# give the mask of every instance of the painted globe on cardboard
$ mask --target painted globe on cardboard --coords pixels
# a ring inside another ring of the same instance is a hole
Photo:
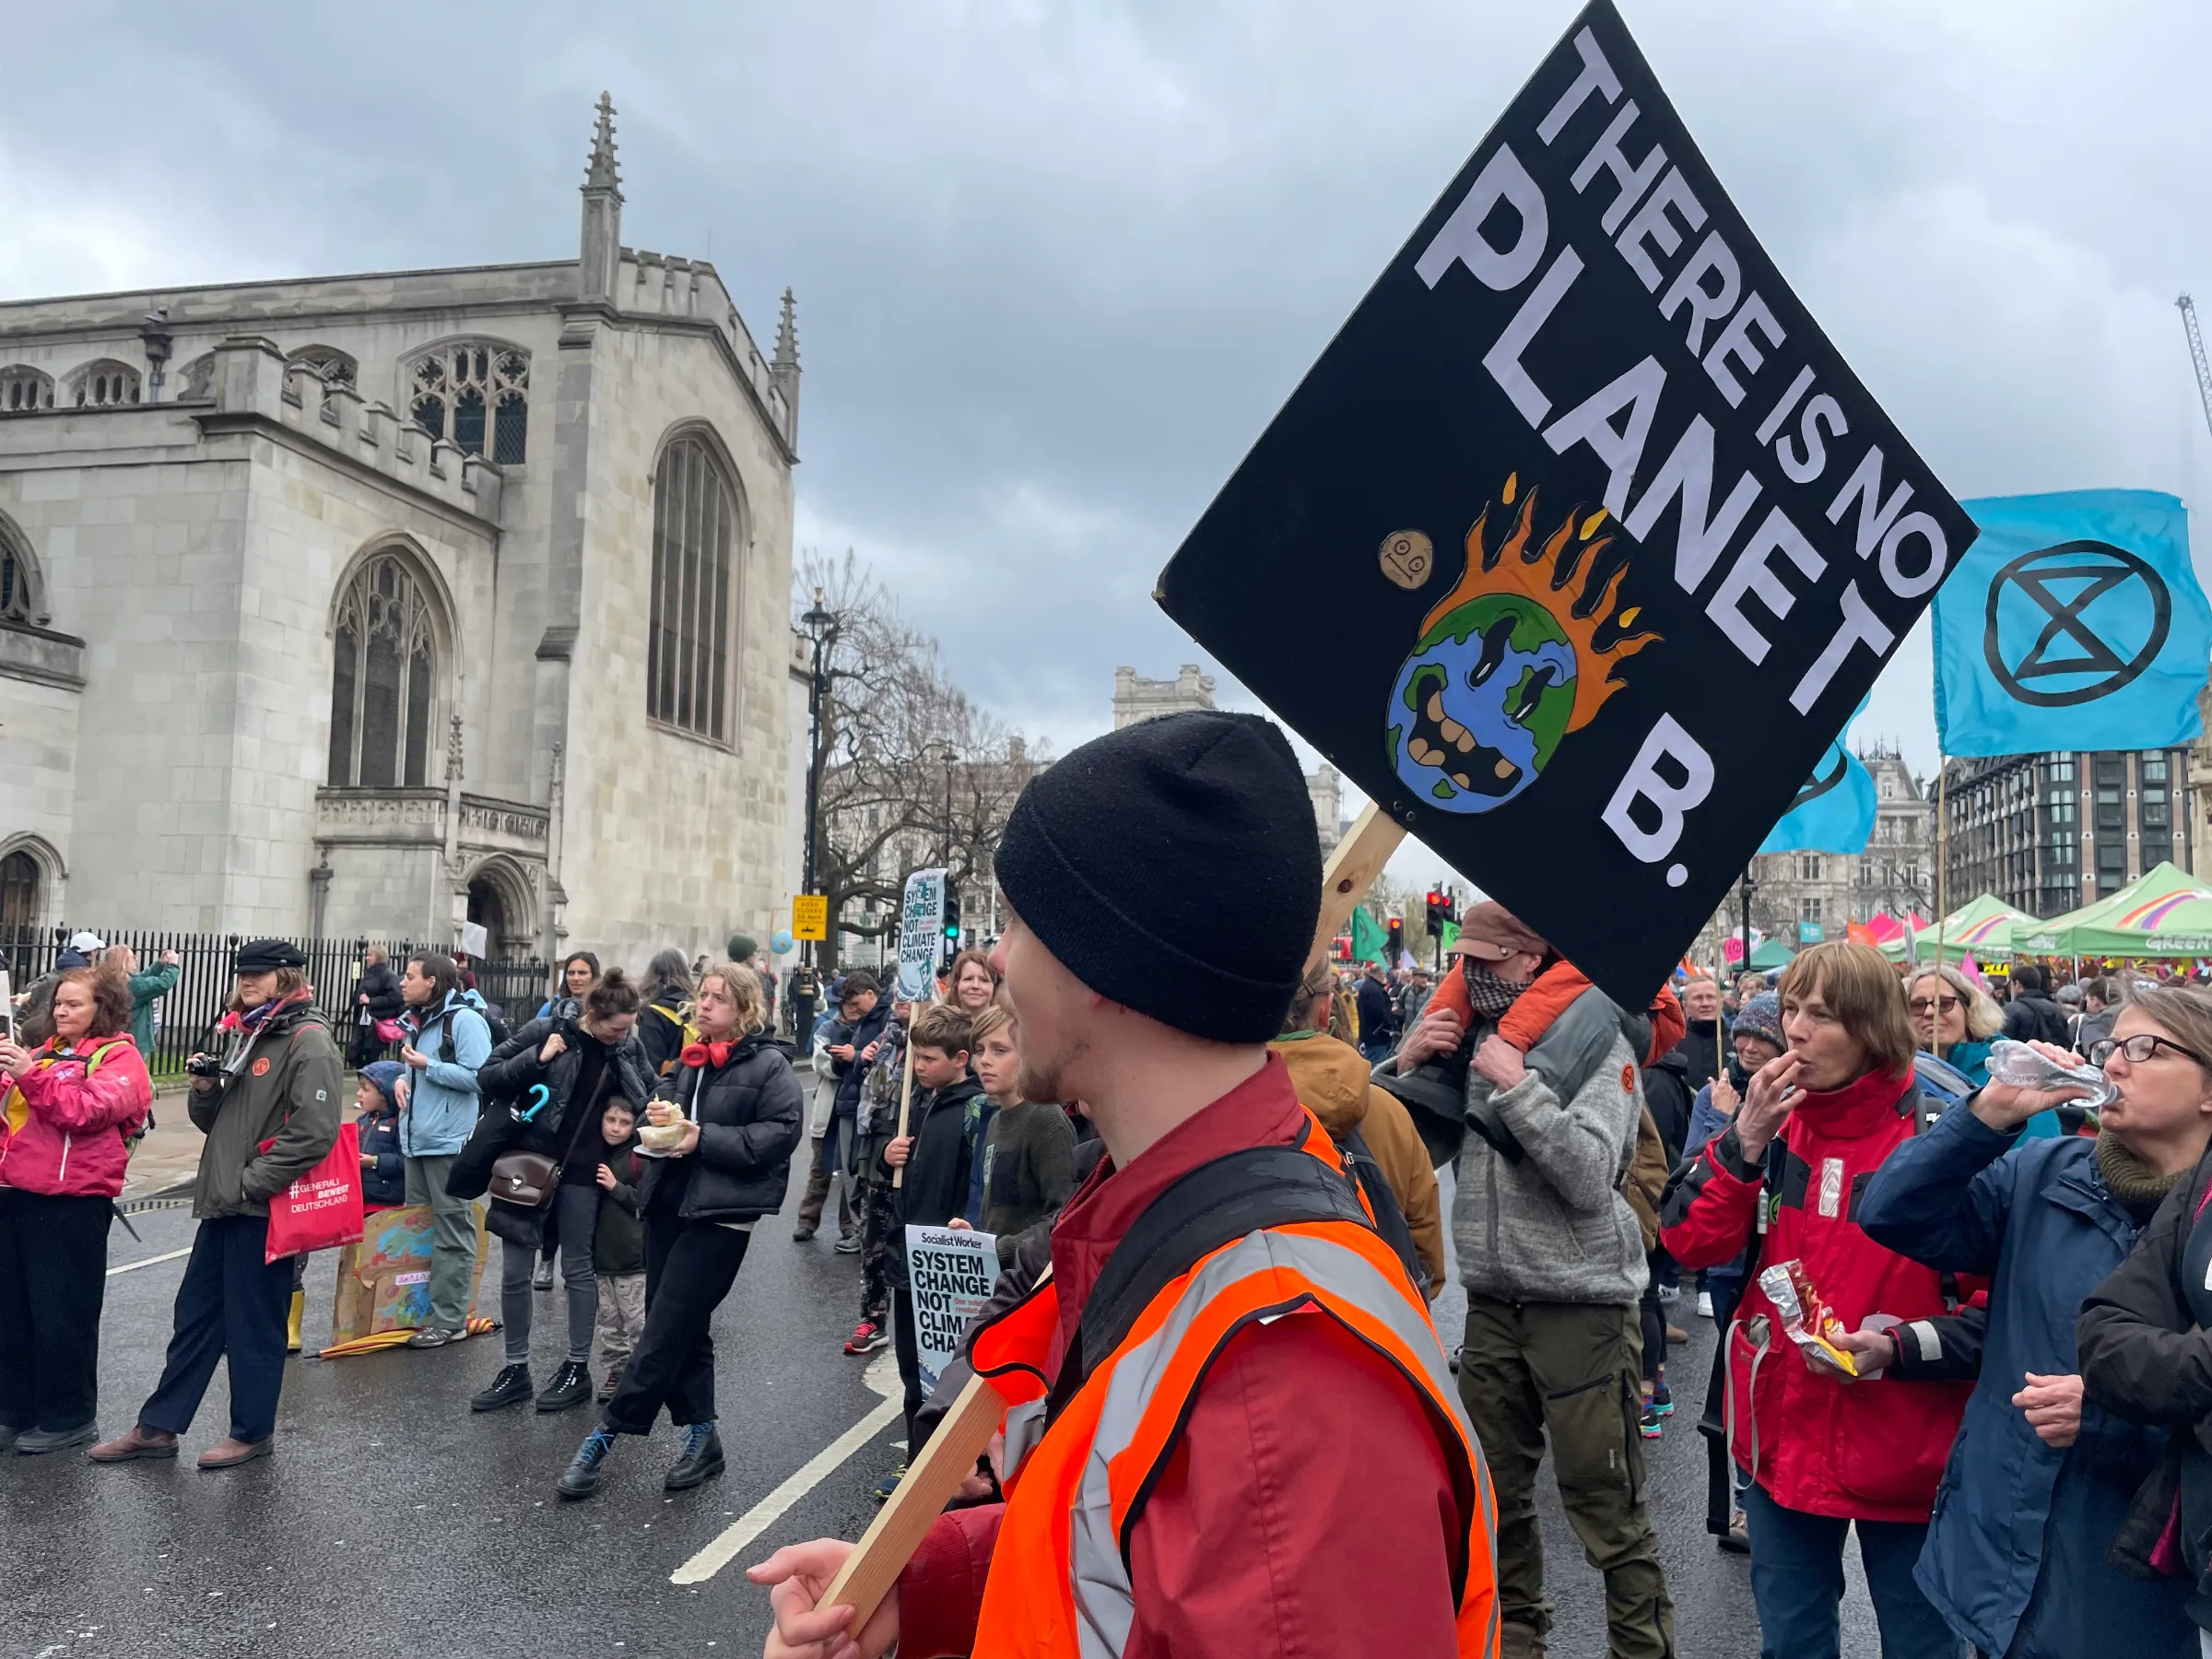
[[[1486,813],[1520,795],[1549,762],[1574,711],[1577,664],[1574,647],[1554,616],[1529,595],[1511,591],[1478,594],[1450,611],[1428,629],[1395,677],[1388,704],[1386,742],[1394,773],[1414,793],[1414,802],[1457,814]]]

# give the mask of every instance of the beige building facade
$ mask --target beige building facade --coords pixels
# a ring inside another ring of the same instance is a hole
[[[579,252],[557,262],[0,303],[0,924],[446,939],[473,919],[506,956],[587,947],[618,962],[770,929],[787,902],[799,800],[789,606],[799,371],[789,294],[773,351],[760,349],[709,264],[624,248],[611,109],[603,99],[583,187]]]

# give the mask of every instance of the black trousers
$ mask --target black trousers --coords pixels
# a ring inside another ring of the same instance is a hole
[[[18,1430],[70,1430],[96,1418],[100,1325],[104,1299],[107,1239],[113,1210],[106,1196],[50,1196],[0,1187],[0,1424]]]
[[[218,1360],[228,1358],[231,1437],[256,1441],[273,1433],[285,1364],[293,1260],[289,1255],[264,1263],[268,1224],[265,1217],[241,1216],[206,1219],[199,1226],[175,1301],[174,1328],[161,1379],[137,1418],[147,1428],[181,1434],[190,1428]]]
[[[677,1427],[715,1419],[712,1317],[733,1286],[751,1237],[747,1231],[649,1212],[645,1219],[647,1312],[642,1334],[602,1419],[611,1432],[648,1435],[664,1405]]]
[[[890,1319],[894,1354],[904,1390],[903,1406],[907,1433],[909,1463],[918,1455],[926,1435],[916,1421],[926,1396],[921,1382],[917,1335],[911,1286],[895,1284],[890,1290]]]

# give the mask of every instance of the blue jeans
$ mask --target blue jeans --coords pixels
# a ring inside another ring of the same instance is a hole
[[[1394,1050],[1395,1042],[1391,1038],[1378,1041],[1362,1041],[1359,1047],[1360,1055],[1372,1065],[1389,1057]]]
[[[1839,1605],[1845,1589],[1842,1557],[1847,1533],[1854,1527],[1880,1633],[1882,1659],[1960,1659],[1965,1646],[1916,1585],[1912,1575],[1928,1531],[1926,1524],[1853,1522],[1785,1508],[1755,1483],[1742,1496],[1749,1528],[1751,1584],[1760,1627],[1761,1659],[1840,1659]]]

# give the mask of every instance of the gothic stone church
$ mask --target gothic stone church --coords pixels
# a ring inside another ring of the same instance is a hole
[[[0,304],[0,924],[449,940],[464,919],[486,924],[496,954],[551,953],[565,940],[635,964],[662,944],[701,949],[736,929],[765,933],[785,898],[796,810],[790,783],[791,542],[800,374],[788,291],[773,357],[763,355],[710,264],[623,247],[611,107],[603,97],[582,194],[581,252],[572,260]]]

